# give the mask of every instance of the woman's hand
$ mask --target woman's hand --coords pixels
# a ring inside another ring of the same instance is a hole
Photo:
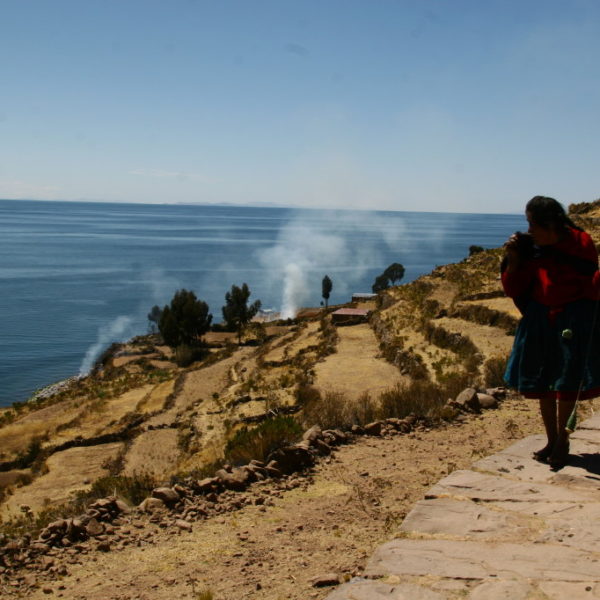
[[[521,260],[519,252],[519,247],[518,234],[514,232],[510,237],[504,244],[504,248],[506,253],[507,263],[507,269],[511,271],[515,270],[520,264]]]

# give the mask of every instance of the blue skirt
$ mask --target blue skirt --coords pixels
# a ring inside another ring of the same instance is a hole
[[[531,300],[518,326],[504,378],[508,386],[514,388],[527,397],[555,398],[564,400],[587,399],[600,396],[600,316],[597,312],[597,302],[583,299],[568,304],[559,312],[550,317],[548,307]]]

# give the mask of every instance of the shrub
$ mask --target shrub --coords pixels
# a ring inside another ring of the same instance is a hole
[[[89,503],[97,499],[113,495],[117,496],[130,503],[136,505],[149,496],[151,492],[159,483],[154,477],[146,473],[137,473],[132,476],[109,476],[103,477],[95,481],[89,491],[79,492],[76,497],[76,501],[82,509]]]
[[[443,388],[430,381],[413,380],[407,384],[398,384],[393,388],[382,393],[380,401],[380,418],[387,418],[393,417],[403,418],[411,414],[433,418],[439,417],[441,409],[447,401],[447,397]]]
[[[296,401],[300,406],[304,406],[313,403],[317,403],[321,401],[321,393],[316,387],[309,385],[304,384],[299,386],[296,392]]]
[[[40,461],[43,461],[42,448],[42,437],[34,437],[30,441],[26,450],[18,455],[16,464],[16,468],[23,469],[34,466],[39,466]]]
[[[484,251],[484,248],[482,246],[476,245],[471,245],[469,248],[469,256],[471,256],[473,255]]]
[[[251,429],[244,427],[236,432],[233,438],[228,441],[225,450],[225,458],[235,464],[244,464],[253,459],[263,460],[267,458],[270,453],[281,447],[296,442],[301,436],[303,431],[301,427],[293,417],[280,415],[272,419],[265,421],[256,427]]]
[[[489,387],[505,386],[504,377],[504,373],[506,369],[508,358],[507,356],[496,356],[489,359],[484,363],[483,374],[485,385]]]
[[[175,363],[180,367],[184,368],[188,366],[203,355],[202,349],[193,347],[186,344],[181,344],[175,348]]]
[[[316,396],[306,403],[303,410],[302,415],[303,422],[306,427],[310,427],[317,424],[324,428],[329,428],[348,427],[354,423],[347,397],[342,392],[336,391],[328,391],[322,396]]]
[[[498,327],[504,329],[508,335],[514,335],[519,320],[510,315],[487,307],[479,304],[462,305],[452,313],[452,316],[480,324]]]
[[[355,401],[348,404],[348,413],[352,423],[363,424],[370,423],[378,418],[380,412],[378,403],[372,398],[368,392],[366,392],[357,399]]]
[[[448,331],[442,327],[433,325],[430,321],[425,321],[422,330],[424,335],[428,342],[441,348],[447,349],[464,358],[477,353],[477,348],[469,338],[458,333],[453,333]]]

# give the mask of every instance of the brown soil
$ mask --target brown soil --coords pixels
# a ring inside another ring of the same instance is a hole
[[[338,449],[333,457],[322,461],[295,489],[280,492],[274,483],[256,484],[245,494],[251,504],[235,512],[195,523],[192,532],[178,533],[147,524],[140,534],[148,535],[149,543],[110,553],[80,557],[82,563],[69,565],[69,575],[49,585],[57,597],[92,600],[147,600],[196,599],[200,590],[212,590],[215,600],[250,598],[261,600],[297,600],[324,598],[331,589],[313,589],[311,579],[331,571],[346,577],[360,573],[367,558],[378,544],[394,536],[403,517],[432,484],[453,470],[468,467],[474,460],[503,448],[516,438],[539,431],[536,404],[520,399],[508,399],[500,408],[439,429],[419,431],[389,438],[360,437],[352,444]],[[28,597],[35,599],[47,597],[41,590]]]

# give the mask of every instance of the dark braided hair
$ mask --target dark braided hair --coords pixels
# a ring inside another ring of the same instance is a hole
[[[558,231],[563,231],[570,227],[582,231],[582,229],[573,223],[560,203],[553,198],[542,196],[535,196],[526,204],[526,212],[530,213],[532,221],[536,224],[547,229],[554,229]]]

